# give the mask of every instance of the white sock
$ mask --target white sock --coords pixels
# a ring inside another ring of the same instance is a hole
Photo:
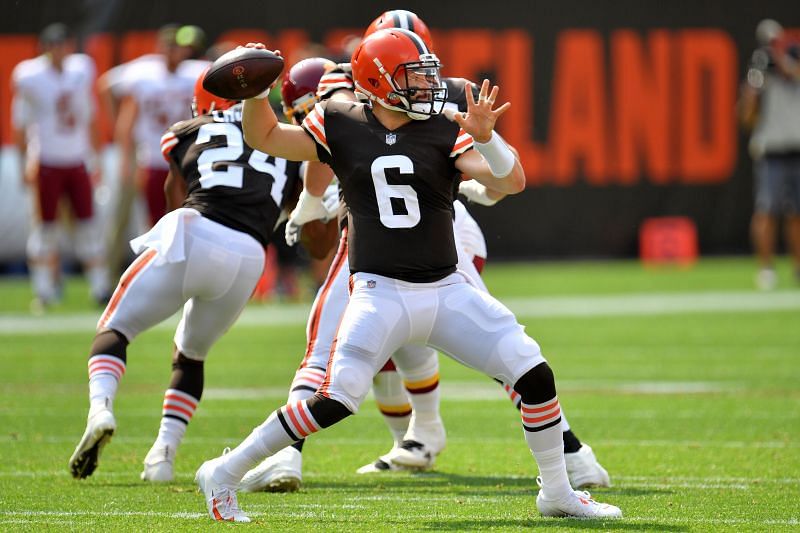
[[[184,422],[175,418],[167,417],[162,417],[157,438],[152,448],[165,447],[169,447],[175,450],[180,445],[187,429],[188,425]]]
[[[572,491],[567,474],[564,456],[564,448],[560,414],[561,412],[557,396],[550,400],[539,404],[521,404],[521,413],[526,441],[537,463],[542,480],[542,491],[547,499],[558,500],[571,496]]]
[[[213,474],[215,479],[219,482],[226,485],[238,485],[245,473],[264,459],[272,455],[276,452],[292,444],[294,440],[289,436],[279,420],[276,412],[272,413],[264,423],[254,429],[248,437],[238,446],[222,457],[219,465]]]
[[[392,434],[395,445],[399,445],[402,441],[408,427],[412,408],[405,390],[402,379],[396,371],[390,370],[378,372],[373,381],[373,393],[377,406]]]
[[[109,355],[98,354],[91,357],[88,362],[90,407],[89,415],[90,417],[96,412],[101,409],[113,410],[113,403],[117,390],[119,381],[124,373],[126,368],[125,364],[120,358]]]

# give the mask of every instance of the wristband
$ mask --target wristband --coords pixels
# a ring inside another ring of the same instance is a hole
[[[516,159],[513,153],[502,139],[493,131],[489,141],[485,143],[474,142],[474,147],[483,157],[486,161],[492,174],[496,178],[505,178],[510,174],[514,167]]]

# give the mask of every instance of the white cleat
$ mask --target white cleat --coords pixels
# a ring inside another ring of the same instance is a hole
[[[381,458],[391,466],[394,466],[396,470],[402,468],[409,469],[427,470],[433,467],[438,452],[422,443],[414,440],[404,440],[399,446],[394,448],[385,456]]]
[[[560,517],[588,519],[622,518],[622,512],[618,507],[608,504],[600,503],[593,500],[588,492],[582,491],[572,491],[571,495],[565,499],[561,500],[547,500],[543,495],[543,491],[540,490],[537,497],[536,502],[537,508],[543,516],[550,517]]]
[[[196,472],[195,481],[204,495],[210,517],[216,521],[251,522],[250,518],[239,509],[235,486],[222,485],[214,480],[213,473],[219,458],[204,462]]]
[[[257,492],[261,491],[272,492],[295,492],[302,486],[302,454],[294,447],[288,446],[263,461],[257,466],[246,473],[240,482],[240,489],[247,492]]]
[[[69,464],[71,475],[77,479],[83,479],[91,475],[97,467],[99,457],[104,447],[110,440],[116,429],[116,424],[114,416],[111,410],[104,408],[90,414],[85,432],[70,459]]]
[[[567,473],[571,486],[575,489],[580,489],[590,487],[610,487],[611,483],[608,473],[599,463],[596,458],[591,447],[584,443],[578,451],[574,453],[566,453],[565,458]]]
[[[413,415],[403,441],[387,454],[391,463],[401,467],[417,469],[432,469],[436,456],[444,449],[446,442],[446,432],[441,419],[431,422],[422,423],[417,421]]]
[[[174,470],[173,466],[175,455],[175,451],[174,447],[166,446],[153,446],[144,459],[144,468],[140,476],[143,481],[155,482],[159,483],[170,482],[174,481]]]
[[[392,459],[393,453],[398,449],[398,444],[395,444],[393,448],[386,454],[380,457],[373,462],[367,464],[357,469],[356,473],[361,474],[382,473],[405,470],[409,468],[394,463]]]

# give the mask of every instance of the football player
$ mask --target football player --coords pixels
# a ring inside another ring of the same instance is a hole
[[[417,362],[416,368],[402,368],[402,377],[398,375],[394,361],[390,359],[374,378],[373,389],[375,400],[395,441],[390,451],[358,469],[359,473],[383,472],[406,468],[425,469],[432,466],[436,456],[445,446],[445,430],[439,413],[438,362],[435,350],[422,346],[409,346],[402,349],[417,352],[412,359],[408,354],[401,360]],[[331,344],[347,299],[346,279],[349,272],[346,257],[341,264],[334,262],[329,275],[334,278],[326,281],[315,300],[307,329],[307,351],[290,389],[289,401],[304,399],[312,395],[323,379]],[[332,97],[355,98],[350,64],[333,65],[330,61],[319,58],[311,62],[299,63],[287,72],[282,89],[286,117],[304,117],[318,100]],[[302,478],[302,440],[265,460],[242,478],[242,490],[292,491],[300,487]],[[609,474],[598,462],[591,447],[581,442],[571,429],[562,411],[562,424],[567,471],[573,487],[610,486]],[[486,290],[480,275],[487,253],[482,231],[460,202],[456,201],[454,223],[459,255],[458,268],[470,274],[474,283]],[[364,36],[386,28],[412,28],[430,48],[431,38],[427,25],[413,12],[402,10],[384,12],[370,24]],[[489,189],[474,180],[466,180],[459,183],[459,191],[472,201],[487,206],[493,205],[505,195]],[[448,88],[448,101],[444,106],[466,112],[465,78],[443,78]],[[328,166],[313,161],[307,168],[311,171],[332,174]],[[508,384],[503,387],[519,410],[520,398]],[[317,95],[313,91],[313,82],[320,78]],[[341,244],[346,247],[346,237]]]
[[[499,90],[484,79],[477,102],[467,90],[467,113],[452,113],[452,121],[442,114],[448,93],[439,76],[440,62],[417,35],[405,29],[382,29],[365,38],[352,55],[355,88],[374,104],[328,100],[317,104],[300,126],[280,124],[265,99],[269,91],[243,103],[243,127],[248,144],[286,159],[328,162],[339,179],[348,213],[349,300],[334,342],[324,381],[311,398],[288,404],[276,410],[235,449],[200,466],[195,478],[205,497],[209,514],[215,520],[250,521],[239,508],[236,494],[242,475],[266,457],[355,413],[368,392],[375,374],[403,345],[429,344],[459,361],[513,387],[520,396],[525,440],[539,467],[541,487],[535,502],[542,515],[593,518],[622,516],[618,507],[593,501],[588,494],[571,489],[565,466],[560,411],[553,374],[535,341],[526,335],[511,311],[456,270],[457,252],[452,222],[454,190],[463,173],[500,192],[514,195],[525,187],[524,171],[512,152],[494,132],[495,121],[510,108],[510,102],[494,108]],[[295,223],[320,209],[321,197],[305,194],[292,213]]]
[[[27,245],[27,252],[34,295],[34,311],[42,310],[60,299],[57,208],[62,196],[68,197],[77,221],[74,234],[75,252],[84,267],[93,299],[103,305],[108,299],[111,287],[93,208],[92,182],[100,180],[99,155],[101,144],[96,124],[95,101],[92,91],[95,75],[95,64],[88,55],[74,53],[74,41],[65,25],[57,23],[44,28],[40,36],[41,56],[18,63],[12,74],[12,121],[15,141],[21,158],[23,183],[31,188],[36,196],[37,207]],[[94,181],[90,177],[86,163],[93,163]]]
[[[212,345],[234,322],[246,304],[264,267],[264,252],[288,195],[299,182],[299,164],[276,158],[251,148],[243,141],[241,104],[213,97],[201,88],[202,75],[196,82],[194,104],[196,118],[174,124],[161,139],[161,151],[171,167],[165,189],[169,211],[150,231],[130,242],[135,252],[140,254],[123,275],[97,326],[97,333],[91,347],[88,364],[90,406],[86,429],[68,464],[73,478],[85,478],[94,472],[101,451],[117,429],[112,407],[119,382],[126,369],[126,348],[137,335],[184,308],[174,339],[172,380],[164,397],[161,425],[156,440],[146,458],[142,478],[151,481],[171,481],[175,454],[203,392],[203,363]]]

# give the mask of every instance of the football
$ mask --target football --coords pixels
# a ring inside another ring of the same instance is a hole
[[[221,56],[211,64],[203,80],[203,88],[215,95],[229,100],[241,100],[254,97],[266,90],[280,75],[284,66],[283,58],[271,51],[264,49],[248,48],[240,47]]]

